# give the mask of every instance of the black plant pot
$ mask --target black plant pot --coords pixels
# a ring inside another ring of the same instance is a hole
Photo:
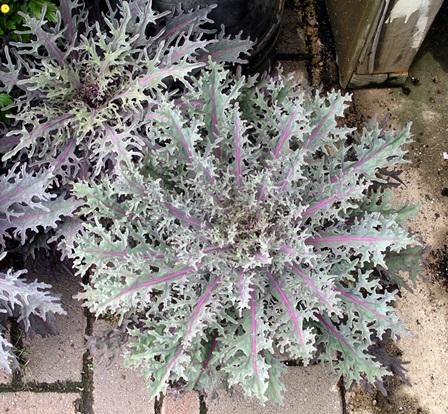
[[[236,35],[242,31],[244,37],[249,37],[256,42],[252,52],[250,62],[251,70],[256,70],[265,67],[275,45],[280,26],[281,18],[283,12],[285,0],[252,0],[248,1],[240,0],[153,0],[153,7],[159,11],[171,10],[180,4],[184,10],[189,10],[199,6],[202,7],[217,4],[217,7],[211,12],[210,17],[214,22],[213,28],[218,29],[223,25],[227,34]]]
[[[162,0],[153,0],[152,4],[155,9],[162,12],[173,9],[179,5],[185,10],[214,5],[218,6],[210,12],[210,17],[214,22],[211,27],[219,31],[223,24],[227,34],[236,35],[242,32],[244,37],[248,37],[256,42],[251,54],[248,71],[253,72],[266,69],[272,56],[280,26],[285,0]],[[101,21],[101,12],[106,10],[106,0],[84,0],[93,21]],[[119,0],[109,0],[110,5],[115,8],[118,4]]]

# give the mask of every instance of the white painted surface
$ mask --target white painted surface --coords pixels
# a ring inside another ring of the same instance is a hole
[[[390,23],[394,20],[400,18],[405,18],[405,24],[411,15],[417,11],[422,8],[427,8],[431,0],[398,0],[398,1],[393,8],[390,13],[389,17],[385,23]]]
[[[431,0],[399,0],[392,9],[388,18],[386,21],[387,24],[392,22],[396,19],[405,19],[404,23],[407,23],[411,15],[418,12],[419,14],[415,29],[410,46],[413,48],[418,48],[423,40],[428,25]]]

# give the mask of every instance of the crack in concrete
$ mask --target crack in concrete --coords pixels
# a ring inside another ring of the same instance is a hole
[[[346,395],[346,389],[344,379],[341,377],[337,385],[338,385],[339,393],[341,401],[342,410],[342,414],[348,414],[347,408]]]
[[[40,382],[25,382],[4,384],[0,384],[0,393],[15,392],[27,392],[44,393],[48,392],[57,393],[80,393],[83,388],[83,383],[79,381],[57,381],[52,383]]]
[[[154,414],[163,414],[162,407],[163,409],[163,405],[164,397],[162,394],[160,397],[156,397],[154,403]]]
[[[14,353],[18,361],[19,365],[18,369],[13,370],[11,384],[19,386],[22,382],[23,374],[22,368],[25,366],[26,362],[24,355],[25,350],[24,349],[23,337],[24,333],[19,324],[16,318],[10,318],[11,327],[10,332],[10,336],[11,342],[14,348]]]
[[[87,346],[83,356],[83,367],[81,375],[81,381],[83,385],[81,396],[81,410],[82,414],[94,414],[93,405],[94,401],[93,392],[94,387],[93,380],[93,358]],[[94,317],[87,308],[84,308],[84,315],[86,319],[85,342],[86,343],[88,337],[92,335],[93,331],[93,327]],[[83,284],[88,284],[90,280],[88,272],[82,279]]]
[[[206,400],[206,396],[202,393],[200,394],[199,395],[199,414],[207,414],[208,412],[208,410]]]

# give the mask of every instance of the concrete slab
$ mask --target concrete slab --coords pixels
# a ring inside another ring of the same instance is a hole
[[[283,379],[286,387],[284,405],[280,406],[270,403],[263,406],[254,399],[248,399],[241,393],[237,391],[232,395],[221,391],[217,400],[207,400],[208,414],[316,414],[342,414],[342,406],[339,391],[336,385],[337,380],[325,365],[317,365],[307,367],[289,367],[286,372]]]
[[[162,406],[161,414],[200,414],[199,399],[197,392],[190,392],[177,399],[167,396],[164,398]]]
[[[94,366],[93,387],[94,387],[93,396],[94,403],[93,406],[95,414],[154,414],[154,401],[149,399],[149,392],[146,386],[144,378],[140,376],[137,370],[125,368],[123,358],[119,357],[109,366],[104,362],[94,356],[93,361]],[[97,321],[94,325],[94,334],[99,334],[112,325],[105,321]]]
[[[68,381],[81,381],[82,359],[84,348],[84,339],[86,322],[80,302],[72,297],[80,291],[80,279],[63,271],[59,266],[55,265],[56,267],[44,273],[29,275],[53,286],[52,291],[60,295],[63,307],[68,314],[64,316],[60,315],[56,316],[57,335],[44,337],[37,335],[32,338],[25,338],[24,343],[28,362],[24,368],[24,374],[23,381],[43,382]]]
[[[77,413],[76,408],[79,395],[70,393],[44,393],[22,392],[16,392],[12,393],[0,393],[0,413],[11,414],[73,414]]]

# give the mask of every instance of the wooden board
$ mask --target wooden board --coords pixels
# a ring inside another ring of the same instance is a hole
[[[359,62],[360,55],[371,33],[375,28],[373,27],[384,0],[326,0],[327,9],[335,42],[341,87],[346,87]]]
[[[408,76],[408,72],[394,74],[389,73],[383,74],[379,73],[371,74],[360,74],[354,73],[351,78],[348,86],[354,88],[371,87],[375,85],[379,86],[380,85],[397,86],[402,85],[405,83]]]
[[[396,75],[401,79],[408,70],[436,15],[444,0],[326,0],[328,12],[335,41],[338,61],[341,87],[346,87],[356,73],[355,83],[364,83],[369,79],[369,75],[378,75],[371,78],[378,80],[383,78],[392,79]]]
[[[380,29],[381,33],[378,45],[376,50],[373,73],[388,72],[403,72],[408,70],[430,27],[444,0],[393,0],[389,7],[385,22]]]

